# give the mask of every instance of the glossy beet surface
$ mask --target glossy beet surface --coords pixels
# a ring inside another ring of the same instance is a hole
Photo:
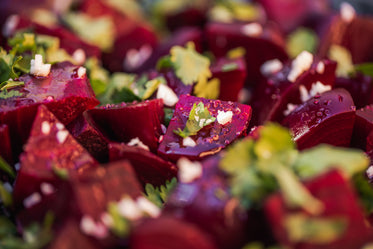
[[[370,133],[373,131],[373,106],[370,105],[360,109],[356,111],[356,116],[353,133],[352,137],[351,146],[362,149],[362,150],[367,151],[367,139],[369,138],[370,142],[371,140],[372,142]]]
[[[110,161],[116,161],[122,159],[126,159],[130,161],[139,179],[145,187],[146,182],[156,186],[164,185],[166,181],[171,179],[176,176],[177,170],[176,166],[172,163],[164,160],[152,153],[142,148],[137,147],[133,146],[129,146],[125,144],[113,143],[109,143],[109,151]]]
[[[299,149],[309,148],[318,144],[325,143],[337,146],[349,146],[355,119],[355,107],[350,94],[345,89],[336,89],[316,96],[299,106],[283,120],[282,125],[288,127],[293,135]]]
[[[337,171],[333,171],[315,178],[306,184],[307,188],[313,196],[317,198],[323,203],[324,209],[321,214],[314,216],[310,215],[299,209],[290,209],[285,206],[283,198],[279,193],[269,198],[265,205],[265,209],[269,223],[270,223],[275,236],[281,244],[297,249],[327,249],[334,248],[343,249],[360,248],[371,240],[372,236],[372,232],[368,228],[363,214],[354,191],[347,180]],[[298,242],[291,241],[284,225],[284,220],[287,215],[295,214],[297,213],[305,214],[309,217],[329,218],[344,217],[346,220],[346,227],[341,237],[333,241],[326,244],[318,244],[310,242]]]
[[[174,161],[183,156],[196,160],[200,160],[204,157],[218,153],[223,148],[241,136],[246,134],[246,130],[248,126],[251,116],[251,107],[249,106],[237,103],[217,100],[210,100],[187,95],[182,95],[176,105],[174,114],[169,125],[162,141],[159,147],[158,152],[161,156],[170,160]],[[191,136],[192,139],[196,142],[196,146],[192,147],[183,145],[183,138],[175,134],[173,130],[184,129],[186,123],[194,103],[197,104],[201,102],[208,108],[210,113],[213,117],[217,117],[218,111],[232,111],[233,114],[232,121],[224,125],[220,124],[216,121],[200,130],[197,135]]]

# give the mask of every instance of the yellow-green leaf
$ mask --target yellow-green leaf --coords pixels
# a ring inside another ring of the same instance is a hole
[[[195,96],[204,98],[209,99],[216,99],[219,97],[220,91],[220,81],[218,78],[214,78],[207,82],[206,80],[200,81],[194,86],[194,94]]]

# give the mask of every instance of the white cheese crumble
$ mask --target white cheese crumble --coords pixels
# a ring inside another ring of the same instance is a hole
[[[81,66],[78,68],[78,69],[77,73],[79,78],[83,78],[86,74],[86,68]]]
[[[41,183],[40,187],[41,191],[44,195],[49,195],[53,193],[54,193],[55,190],[52,184],[46,182],[42,182],[44,183]]]
[[[114,222],[113,218],[109,213],[105,212],[101,214],[100,219],[103,224],[107,227],[113,227],[111,226],[115,223]]]
[[[86,59],[86,55],[83,49],[79,48],[80,49],[76,49],[72,55],[74,61],[79,65],[83,65],[85,63]]]
[[[346,2],[342,2],[340,6],[340,13],[342,20],[348,23],[350,23],[355,18],[356,14],[356,12],[353,6],[350,4]]]
[[[165,105],[168,106],[172,107],[173,106],[178,102],[179,98],[171,88],[164,84],[160,84],[158,88],[156,98],[158,99],[162,99]]]
[[[180,158],[177,163],[178,169],[179,167],[178,176],[180,180],[180,181],[185,183],[189,183],[201,177],[202,175],[202,167],[201,163],[197,162],[192,162],[186,158]]]
[[[241,32],[245,35],[255,37],[260,36],[263,32],[263,28],[259,23],[253,22],[255,23],[250,23],[245,25],[241,28]]]
[[[44,64],[42,55],[38,54],[36,54],[34,59],[31,60],[31,64],[30,73],[36,76],[48,76],[50,72],[51,68],[51,64]]]
[[[130,146],[135,146],[143,149],[149,151],[149,147],[142,142],[138,137],[131,139],[127,145]]]
[[[60,144],[64,143],[67,138],[69,134],[68,131],[65,130],[61,130],[57,132],[56,136],[57,140]]]
[[[367,176],[370,178],[372,178],[373,176],[373,165],[369,166],[369,167],[366,171]]]
[[[161,212],[159,208],[154,204],[144,197],[140,197],[136,199],[137,205],[144,213],[145,213],[154,218],[158,217],[159,216]]]
[[[189,136],[184,138],[182,144],[184,145],[182,146],[189,147],[195,147],[197,145],[195,141],[190,137]]]
[[[127,196],[125,196],[119,201],[117,205],[118,209],[120,215],[130,220],[136,220],[142,217],[142,215],[143,215],[141,211],[138,207],[136,202],[129,197]]]
[[[283,63],[278,59],[275,59],[267,61],[265,63],[264,62],[260,68],[260,72],[261,72],[263,76],[268,76],[275,73],[279,72],[283,67]]]
[[[297,105],[290,103],[287,104],[287,109],[283,111],[284,116],[287,116],[297,108]]]
[[[23,204],[25,208],[29,208],[35,205],[41,201],[41,195],[39,193],[35,192],[23,200]]]
[[[15,31],[15,30],[19,23],[20,19],[18,15],[10,15],[6,20],[2,31],[4,36],[7,37],[11,36]]]
[[[65,128],[63,124],[59,122],[58,123],[57,121],[56,126],[58,130],[63,130]]]
[[[317,73],[322,74],[325,72],[325,65],[321,60],[317,65],[316,69]]]
[[[139,50],[135,49],[129,49],[127,52],[123,62],[124,66],[130,69],[135,69],[137,68],[150,57],[152,53],[152,49],[151,46],[147,45],[143,45]]]
[[[87,215],[84,215],[81,220],[80,224],[80,228],[82,232],[86,234],[94,237],[99,239],[103,239],[107,237],[109,234],[109,232],[106,226],[99,222],[96,223],[93,219],[93,218]]]
[[[317,95],[325,92],[331,90],[331,86],[322,84],[320,81],[316,81],[318,82],[312,84],[310,91],[308,92],[305,86],[303,85],[302,84],[299,88],[301,101],[304,102]]]
[[[217,120],[219,124],[224,125],[231,122],[232,121],[233,113],[232,111],[226,111],[228,112],[218,110]]]
[[[50,133],[51,127],[48,121],[43,121],[41,125],[41,131],[44,135],[48,135]]]
[[[291,70],[287,78],[290,82],[295,82],[298,77],[304,72],[308,70],[311,66],[313,61],[313,55],[310,53],[306,51],[304,51],[300,53],[292,62]]]

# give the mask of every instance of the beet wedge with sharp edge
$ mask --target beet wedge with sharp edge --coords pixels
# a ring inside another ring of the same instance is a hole
[[[365,151],[368,151],[367,145],[367,139],[370,139],[370,134],[373,130],[373,106],[369,105],[356,111],[356,115],[353,132],[351,140],[351,146],[354,147],[359,148]]]
[[[73,172],[80,174],[92,167],[96,167],[97,163],[89,154],[69,133],[64,126],[44,105],[40,105],[32,128],[30,137],[20,158],[20,162],[21,166],[16,179],[13,192],[14,206],[16,210],[21,210],[25,208],[22,215],[26,220],[44,217],[45,213],[49,208],[55,211],[66,206],[59,201],[51,202],[47,205],[42,207],[40,205],[36,211],[34,207],[39,201],[32,201],[34,195],[39,196],[35,199],[43,200],[40,197],[48,196],[48,198],[63,200],[64,198],[57,199],[57,191],[62,183],[61,177],[57,173],[62,171],[66,174]],[[46,184],[49,191],[44,191],[42,185]],[[31,213],[27,210],[33,210],[33,215],[26,215]]]
[[[111,140],[115,141],[128,143],[132,138],[139,138],[142,143],[149,147],[151,151],[156,151],[158,147],[159,138],[162,133],[161,124],[163,121],[164,116],[163,109],[163,101],[159,98],[154,100],[146,101],[138,103],[134,102],[129,104],[124,103],[116,105],[107,105],[99,108],[93,109],[87,111],[88,116],[93,120],[98,129],[108,136]]]
[[[172,161],[175,161],[179,158],[184,156],[194,160],[200,160],[206,156],[215,154],[239,137],[245,135],[251,116],[251,108],[250,106],[237,103],[217,100],[210,100],[187,95],[182,95],[176,105],[174,114],[161,143],[158,150],[159,155]],[[183,138],[173,132],[179,129],[184,129],[194,104],[198,105],[201,101],[205,107],[206,106],[212,117],[217,117],[219,112],[231,112],[232,116],[231,120],[223,125],[218,122],[218,120],[200,130],[197,134],[189,137],[195,141],[195,146],[185,146],[183,142]]]
[[[281,122],[284,117],[289,104],[298,104],[302,103],[301,94],[301,85],[309,92],[318,81],[325,86],[334,86],[335,77],[336,63],[329,60],[322,60],[312,59],[312,63],[310,67],[300,74],[295,79],[290,75],[295,71],[297,66],[290,63],[283,66],[282,70],[271,75],[261,83],[257,90],[253,91],[253,98],[250,103],[253,109],[253,120],[252,125],[260,125],[268,121],[274,121]],[[323,70],[317,69],[319,67],[323,68]],[[307,54],[304,51],[302,55]]]
[[[139,147],[131,146],[125,144],[113,143],[109,143],[109,155],[110,161],[116,161],[122,159],[126,159],[130,161],[136,173],[138,178],[144,186],[149,183],[155,186],[165,185],[166,180],[170,180],[174,177],[176,177],[177,169],[175,165],[168,161],[166,161],[152,153],[151,152]]]
[[[320,200],[323,206],[323,211],[317,215],[312,215],[301,210],[287,208],[281,194],[276,194],[268,198],[264,208],[273,232],[276,238],[282,245],[297,249],[319,249],[328,248],[343,249],[360,248],[372,241],[372,232],[369,228],[363,214],[354,191],[342,174],[337,171],[332,171],[315,178],[306,183],[305,185],[312,195]],[[328,236],[322,236],[322,233],[329,233]],[[315,230],[311,232],[313,224]],[[311,221],[307,224],[307,220]]]
[[[283,125],[289,128],[299,149],[309,148],[322,143],[330,144],[336,146],[349,146],[353,130],[355,119],[355,107],[350,94],[345,89],[335,89],[316,96],[299,106],[282,121],[282,125]]]
[[[12,145],[16,156],[20,153],[22,145],[26,142],[39,104],[44,104],[62,123],[66,125],[84,111],[95,106],[99,103],[95,97],[86,75],[79,77],[77,73],[79,66],[75,66],[68,62],[63,62],[52,65],[49,75],[45,77],[38,77],[30,74],[26,74],[20,77],[18,81],[23,81],[25,85],[10,91],[18,91],[20,96],[5,98],[0,98],[0,123],[4,123],[8,125],[10,133]]]

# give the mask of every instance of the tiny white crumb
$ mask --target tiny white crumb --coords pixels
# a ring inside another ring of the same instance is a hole
[[[241,103],[247,103],[250,99],[251,98],[251,94],[249,90],[245,88],[243,88],[239,91],[238,96],[238,101]]]
[[[184,138],[182,144],[184,145],[182,146],[191,147],[195,147],[197,145],[195,141],[190,137],[189,136]]]
[[[304,85],[300,85],[299,89],[300,93],[300,98],[302,102],[306,102],[310,97],[310,95],[308,91]]]
[[[114,219],[113,218],[109,213],[105,212],[101,214],[100,218],[102,223],[107,227],[112,227],[114,223]]]
[[[159,216],[161,212],[159,208],[154,203],[150,202],[147,198],[143,197],[138,197],[136,201],[139,208],[145,213],[154,218],[158,217]]]
[[[153,51],[151,46],[146,44],[147,45],[143,45],[139,50],[135,49],[130,49],[128,50],[124,59],[123,64],[124,66],[130,69],[134,69],[138,67],[150,57]]]
[[[41,131],[44,135],[48,135],[50,133],[51,127],[48,121],[43,121],[41,125]]]
[[[287,116],[296,109],[298,105],[292,104],[293,103],[288,103],[287,105],[287,109],[283,111],[284,116]]]
[[[298,77],[304,72],[308,70],[311,66],[313,61],[313,55],[310,53],[306,51],[302,51],[292,62],[291,71],[290,71],[288,76],[287,79],[291,82],[295,82]]]
[[[51,64],[44,64],[43,62],[43,58],[41,54],[36,54],[35,57],[35,59],[31,59],[31,64],[30,73],[36,76],[48,76],[50,72],[51,68]]]
[[[204,123],[205,123],[206,119],[200,119],[199,122],[199,127],[203,127]]]
[[[15,170],[18,171],[19,171],[21,167],[20,163],[16,163],[14,166]]]
[[[11,36],[15,31],[19,23],[20,19],[18,15],[10,15],[6,20],[2,31],[4,36],[7,37]]]
[[[217,120],[219,124],[224,125],[231,122],[232,121],[233,113],[232,111],[226,111],[228,112],[218,110]]]
[[[86,59],[86,55],[83,49],[79,48],[80,49],[76,49],[72,55],[73,58],[75,62],[79,65],[83,65],[85,63]]]
[[[44,195],[49,195],[53,193],[54,193],[55,190],[52,184],[46,182],[42,182],[44,183],[41,183],[40,187],[41,191]]]
[[[13,188],[11,184],[9,182],[5,182],[3,185],[4,188],[10,193],[14,192],[13,191]]]
[[[275,73],[279,72],[283,67],[283,63],[278,59],[275,59],[267,61],[266,62],[262,64],[260,68],[260,72],[261,72],[263,76],[268,76]]]
[[[263,32],[263,28],[261,24],[254,22],[255,23],[250,23],[245,25],[241,28],[241,32],[245,35],[255,37],[260,36]]]
[[[307,91],[306,87],[303,85],[302,84],[299,88],[300,94],[300,98],[302,102],[305,102],[311,98],[317,95],[317,94],[321,94],[327,91],[331,90],[331,86],[322,84],[320,81],[316,81],[318,82],[312,84],[310,91]]]
[[[64,143],[67,138],[69,134],[68,131],[64,130],[59,130],[56,135],[56,137],[58,141],[60,144]]]
[[[178,176],[181,182],[188,183],[189,183],[201,177],[202,175],[202,167],[201,163],[197,162],[192,162],[186,158],[183,157],[178,160],[177,165],[179,169]]]
[[[130,142],[126,144],[129,146],[134,146],[139,147],[145,150],[149,151],[149,147],[142,142],[138,137],[132,139],[129,141]]]
[[[167,130],[167,127],[163,124],[161,124],[161,129],[163,134],[165,134]]]
[[[340,6],[340,13],[342,20],[348,23],[349,23],[355,18],[356,14],[356,12],[353,6],[350,4],[346,2],[342,2]]]
[[[158,88],[156,98],[158,99],[162,99],[165,105],[171,107],[175,105],[178,101],[179,99],[178,97],[172,89],[165,84],[160,84]]]
[[[325,72],[325,65],[321,60],[317,65],[316,69],[317,73],[322,74]]]
[[[107,227],[100,223],[98,222],[97,224],[91,217],[87,215],[84,215],[81,220],[80,224],[80,228],[82,232],[86,234],[94,237],[98,239],[102,239],[106,238],[109,234]]]
[[[24,207],[29,208],[37,204],[41,201],[41,195],[39,193],[35,192],[23,200],[23,203]]]
[[[369,166],[369,167],[366,171],[367,176],[370,178],[372,178],[373,176],[373,165]]]
[[[58,130],[63,130],[65,128],[63,124],[59,122],[58,123],[57,121],[56,126]]]
[[[83,78],[86,74],[86,68],[81,66],[78,68],[78,69],[77,73],[79,78]]]
[[[136,220],[142,217],[142,213],[138,207],[136,202],[129,197],[127,196],[125,197],[124,197],[119,201],[117,205],[120,215],[131,220]]]

